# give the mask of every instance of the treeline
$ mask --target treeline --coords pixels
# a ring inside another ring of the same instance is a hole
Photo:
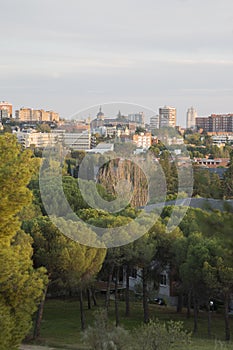
[[[222,177],[219,174],[203,168],[193,163],[193,179],[194,185],[193,192],[192,196],[199,196],[204,198],[225,199],[233,199],[233,151],[230,145],[227,149],[227,153],[222,155],[229,157],[230,161],[229,166],[224,170]],[[164,172],[166,180],[167,186],[167,200],[171,200],[175,199],[177,195],[178,185],[178,180],[177,167],[175,162],[168,151],[163,149],[163,145],[161,146],[158,145],[151,147],[151,151],[157,156]],[[195,156],[204,158],[204,154],[195,155]],[[209,155],[210,150],[207,150],[207,154]],[[212,146],[217,148],[219,150],[218,146]],[[193,155],[191,155],[192,160]]]

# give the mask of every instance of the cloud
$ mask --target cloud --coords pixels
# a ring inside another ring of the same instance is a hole
[[[77,100],[81,103],[98,103],[98,99],[120,98],[145,101],[154,106],[156,96],[162,99],[157,104],[170,103],[182,107],[182,93],[184,105],[188,103],[202,106],[203,110],[213,109],[209,98],[206,106],[201,96],[214,94],[219,96],[219,101],[230,107],[230,91],[232,91],[233,39],[233,5],[232,0],[219,1],[215,0],[170,0],[158,1],[148,0],[143,3],[138,0],[112,2],[105,0],[94,1],[68,0],[33,0],[0,0],[1,10],[0,32],[1,44],[0,73],[1,77],[0,96],[20,103],[19,97],[26,104],[30,104],[34,101],[38,104],[51,100],[56,110],[64,110],[63,103],[72,110],[76,108]]]

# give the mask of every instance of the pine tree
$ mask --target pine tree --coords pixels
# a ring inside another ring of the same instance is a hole
[[[230,163],[229,167],[226,172],[224,178],[224,193],[227,198],[233,198],[233,151],[231,151],[230,156]]]
[[[27,187],[28,182],[30,181],[31,175],[36,166],[36,159],[31,158],[31,153],[26,151],[22,151],[15,137],[9,134],[0,136],[0,192],[1,196],[0,207],[0,310],[0,338],[1,350],[17,349],[31,327],[31,322],[32,314],[36,311],[37,305],[41,297],[46,279],[45,269],[34,270],[32,260],[32,239],[20,229],[21,224],[19,220],[18,215],[22,208],[30,204],[31,194]]]

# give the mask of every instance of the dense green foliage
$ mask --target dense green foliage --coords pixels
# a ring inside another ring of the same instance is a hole
[[[227,198],[233,198],[233,151],[231,151],[230,156],[230,164],[228,169],[225,174],[224,181],[224,193]]]
[[[20,221],[17,215],[22,209],[30,203],[31,197],[30,191],[26,187],[36,166],[35,159],[32,159],[30,153],[26,151],[22,152],[15,138],[11,134],[6,134],[0,137],[0,191],[1,195],[0,212],[1,219],[0,224],[0,330],[1,328],[0,337],[1,350],[16,349],[24,338],[31,327],[31,319],[34,312],[41,297],[46,280],[45,269],[39,269],[35,270],[31,259],[32,255],[32,239],[20,229]]]
[[[39,217],[25,223],[25,230],[29,232],[33,238],[34,243],[33,244],[34,252],[33,259],[36,267],[44,266],[48,271],[50,280],[49,289],[50,293],[61,295],[76,295],[80,288],[84,288],[93,279],[100,269],[106,253],[105,249],[98,249],[82,245],[68,238],[59,231],[47,217]]]

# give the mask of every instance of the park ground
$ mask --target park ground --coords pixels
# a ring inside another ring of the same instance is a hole
[[[47,347],[35,345],[25,345],[25,344],[21,346],[20,349],[21,350],[55,350],[55,348]]]
[[[52,299],[46,301],[41,330],[41,337],[35,342],[23,345],[21,350],[53,350],[57,349],[62,350],[83,350],[88,349],[82,342],[80,326],[79,302],[75,299]],[[207,313],[204,311],[200,311],[198,319],[198,329],[197,334],[193,335],[190,350],[218,350],[233,349],[233,341],[227,345],[224,341],[224,317],[221,309],[212,313],[211,330],[211,336],[209,337],[207,331]],[[181,314],[176,313],[175,308],[150,304],[150,315],[152,319],[158,319],[162,321],[174,320],[175,321],[183,321],[185,330],[192,331],[193,327],[193,317],[187,319],[185,308]],[[136,301],[131,302],[131,314],[129,318],[124,317],[125,302],[121,301],[119,306],[120,314],[120,323],[125,329],[132,330],[141,324],[143,319],[142,302]],[[87,325],[91,325],[93,321],[96,308],[89,310],[85,307],[85,317]],[[114,302],[112,301],[110,305],[109,316],[114,323]],[[230,321],[231,333],[233,337],[233,316],[230,316]],[[103,299],[99,298],[98,302],[99,306],[103,306]],[[187,349],[178,349],[185,350]]]

